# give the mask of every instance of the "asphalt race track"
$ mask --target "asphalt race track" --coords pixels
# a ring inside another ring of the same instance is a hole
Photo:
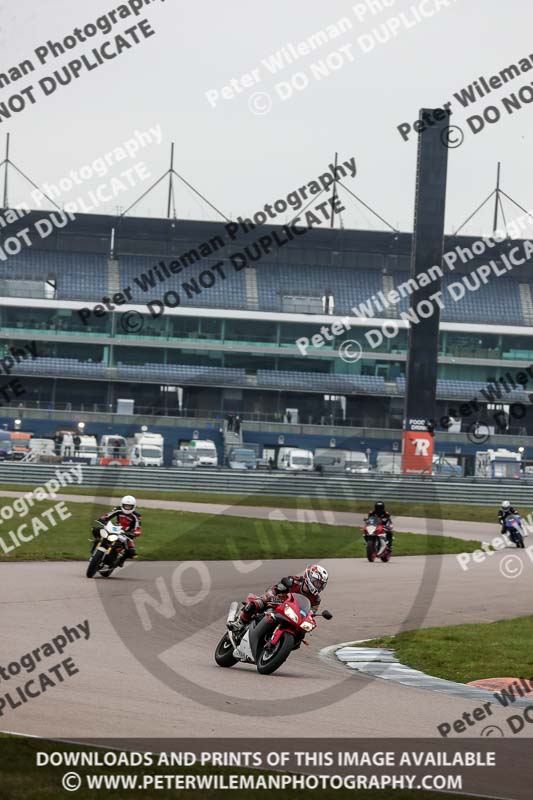
[[[253,666],[239,665],[224,671],[213,660],[213,650],[222,634],[229,601],[243,598],[249,590],[257,591],[303,566],[300,561],[236,562],[210,562],[192,565],[142,561],[131,563],[109,580],[84,578],[85,563],[53,562],[0,563],[0,600],[2,616],[0,666],[15,661],[61,632],[61,628],[90,620],[90,640],[73,641],[61,656],[48,657],[28,679],[70,655],[80,672],[15,709],[4,706],[0,726],[3,731],[80,740],[93,737],[276,736],[296,724],[300,736],[438,736],[437,726],[477,707],[475,702],[356,675],[319,651],[328,646],[421,627],[497,620],[530,614],[533,565],[527,551],[506,549],[463,571],[454,556],[397,557],[389,564],[371,564],[361,559],[333,559],[324,561],[331,575],[322,605],[335,613],[332,621],[321,620],[309,646],[296,651],[275,676],[259,676]],[[143,624],[137,599],[143,592],[159,602],[159,610],[150,609]],[[480,527],[472,523],[453,523],[466,538],[480,538]],[[510,712],[495,705],[489,723],[501,725]],[[486,723],[478,723],[462,736],[479,736]],[[10,680],[1,680],[2,696],[9,690]],[[22,672],[12,684],[23,684],[27,675]],[[453,533],[446,521],[446,533]]]

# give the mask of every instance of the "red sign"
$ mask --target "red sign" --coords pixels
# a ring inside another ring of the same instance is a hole
[[[403,474],[419,474],[423,472],[427,474],[432,474],[432,465],[434,446],[434,436],[428,432],[412,431],[405,431],[403,435],[402,470]]]

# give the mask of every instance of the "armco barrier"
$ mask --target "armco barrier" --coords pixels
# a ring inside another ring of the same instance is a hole
[[[224,495],[266,495],[340,499],[360,499],[371,500],[379,497],[388,501],[443,502],[495,505],[507,498],[520,507],[533,506],[533,483],[520,480],[508,481],[477,479],[455,479],[405,477],[374,474],[364,475],[333,474],[327,477],[316,473],[248,472],[206,468],[180,469],[84,466],[84,486],[104,489],[136,491],[142,498],[142,490],[181,491],[221,494],[221,502]],[[4,462],[0,464],[0,484],[39,485],[53,477],[56,469],[67,469],[68,465],[51,466]]]

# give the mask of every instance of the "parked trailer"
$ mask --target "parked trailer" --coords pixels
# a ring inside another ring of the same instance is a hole
[[[522,457],[521,453],[500,448],[495,450],[480,451],[476,453],[475,473],[476,477],[498,478],[520,478]]]
[[[285,447],[281,447],[278,452],[277,463],[278,469],[289,471],[312,471],[314,458],[312,451],[297,448]]]

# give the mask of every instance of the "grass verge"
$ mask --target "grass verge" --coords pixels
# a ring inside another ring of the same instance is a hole
[[[433,676],[464,683],[483,678],[498,677],[533,677],[533,654],[531,650],[531,639],[533,635],[533,615],[514,619],[495,622],[424,629],[401,633],[396,636],[385,637],[367,642],[366,646],[392,648],[402,663]]]
[[[50,753],[56,751],[75,752],[89,749],[78,746],[48,741],[0,735],[0,754],[2,765],[0,796],[3,800],[62,800],[74,796],[79,800],[107,800],[111,796],[119,796],[121,800],[145,800],[156,797],[161,800],[254,800],[259,796],[269,796],[265,791],[247,790],[237,791],[212,789],[191,791],[175,789],[163,789],[153,792],[131,789],[119,791],[110,789],[87,789],[86,775],[177,775],[192,774],[205,776],[214,773],[224,775],[236,774],[257,775],[265,772],[237,769],[212,769],[197,767],[184,768],[172,767],[107,768],[63,767],[36,767],[37,752]],[[344,790],[334,791],[334,796],[340,800],[412,800],[461,800],[462,796],[422,791],[394,791]],[[308,800],[312,796],[323,797],[323,791],[310,789],[275,790],[276,800]],[[72,771],[78,773],[82,779],[82,788],[74,793],[63,790],[61,784],[62,774]]]
[[[186,512],[146,509],[143,513],[143,534],[136,543],[140,558],[148,560],[205,560],[297,558],[308,559],[356,557],[364,557],[363,540],[359,531],[350,526],[332,526],[316,523],[299,523]],[[88,557],[90,530],[94,519],[109,508],[82,503],[70,503],[64,502],[71,517],[59,522],[57,514],[51,514],[48,520],[42,518],[42,513],[53,507],[49,502],[36,503],[31,515],[0,523],[0,560],[80,560]],[[479,543],[450,537],[430,536],[408,533],[397,533],[394,556],[472,552],[479,547]],[[40,518],[49,529],[39,531],[36,537],[9,552],[5,550],[14,544],[9,532],[16,532],[21,524],[27,524],[22,535],[29,539],[32,533],[35,518]]]
[[[245,495],[222,493],[210,493],[175,491],[155,491],[140,489],[134,493],[141,504],[143,499],[222,504],[226,506],[257,506],[261,507],[345,511],[355,513],[367,513],[379,493],[379,482],[376,482],[376,489],[374,495],[366,500],[345,500],[309,497],[304,495],[297,497],[266,495]],[[400,502],[395,501],[388,504],[393,515],[466,521],[485,522],[496,525],[498,501],[492,506],[475,506],[467,504]],[[61,489],[62,494],[82,494],[92,497],[108,497],[111,491],[106,487],[93,488],[81,486]],[[1,484],[0,491],[32,491],[36,486],[12,484]],[[130,487],[112,489],[112,496],[118,498],[133,491]],[[305,477],[302,481],[302,492],[305,491]]]

